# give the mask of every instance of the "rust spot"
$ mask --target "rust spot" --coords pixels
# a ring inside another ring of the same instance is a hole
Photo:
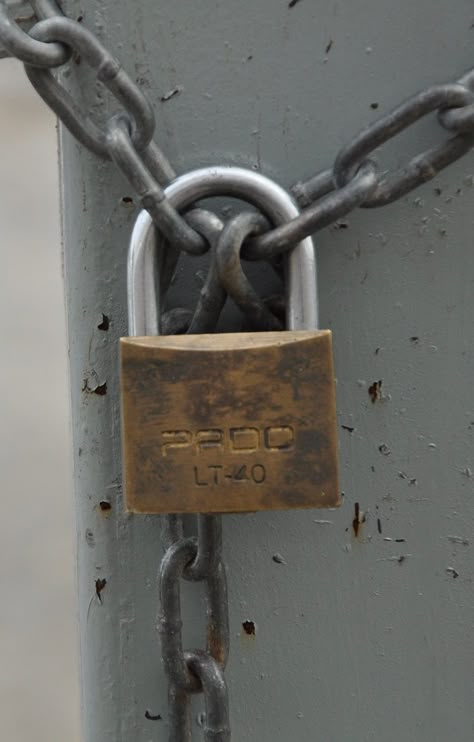
[[[208,626],[207,635],[209,651],[212,656],[219,664],[223,665],[226,658],[226,653],[222,641],[221,635],[218,628],[215,623],[211,622]]]
[[[104,314],[102,314],[102,319],[101,323],[97,326],[99,330],[104,331],[109,331],[110,321],[108,316]]]
[[[111,510],[112,508],[112,506],[110,502],[103,500],[98,504],[101,510],[101,511],[106,512]]]
[[[360,510],[360,506],[357,501],[354,505],[354,517],[352,523],[352,525],[355,537],[358,537],[360,529],[361,524],[366,522],[365,514]]]
[[[124,196],[123,198],[122,196],[122,203],[125,205],[133,205],[134,202],[132,197],[128,196]]]
[[[253,621],[249,620],[245,620],[242,624],[243,631],[244,631],[246,635],[253,636],[257,635],[256,634],[256,629],[255,624]]]
[[[162,716],[159,714],[153,715],[150,711],[146,710],[145,713],[145,717],[147,720],[156,721],[162,720]]]
[[[108,581],[104,578],[99,578],[95,580],[95,592],[98,599],[101,604],[102,604],[102,599],[101,594],[105,587]]]
[[[377,110],[379,106],[378,102],[374,102],[370,104],[370,108],[374,110]]]
[[[382,379],[378,381],[374,381],[368,389],[368,393],[371,399],[372,403],[374,403],[381,398]]]

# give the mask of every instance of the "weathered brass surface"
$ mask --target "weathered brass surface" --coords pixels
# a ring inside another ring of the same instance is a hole
[[[292,331],[279,332],[121,338],[122,425],[126,508],[131,511],[148,513],[231,512],[297,508],[334,507],[340,504],[337,470],[337,449],[335,392],[330,331]]]

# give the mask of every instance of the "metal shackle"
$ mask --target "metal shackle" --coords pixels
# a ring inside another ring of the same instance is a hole
[[[231,166],[219,166],[198,169],[177,177],[165,190],[166,197],[176,209],[183,211],[201,199],[218,196],[234,197],[251,204],[260,210],[274,226],[279,226],[299,215],[299,210],[290,195],[276,183],[263,175],[243,168]],[[128,256],[127,274],[129,336],[159,335],[160,329],[161,297],[157,277],[163,264],[166,243],[148,213],[142,210],[136,220],[131,237]],[[286,285],[287,301],[286,320],[287,330],[318,329],[317,279],[315,251],[312,237],[307,237],[297,244],[287,257]]]

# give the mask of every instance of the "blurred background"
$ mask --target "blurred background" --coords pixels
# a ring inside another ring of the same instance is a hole
[[[73,509],[65,323],[62,286],[57,153],[55,118],[30,87],[21,65],[10,60],[0,60],[0,225],[2,268],[0,274],[1,339],[0,360],[0,466],[3,509],[0,524],[0,563],[2,596],[0,615],[0,739],[12,742],[79,742],[79,707],[78,654],[76,624]]]

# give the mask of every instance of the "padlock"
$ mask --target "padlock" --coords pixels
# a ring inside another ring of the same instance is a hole
[[[317,329],[316,266],[313,241],[308,237],[297,245],[287,259],[288,288],[287,331],[159,336],[160,296],[158,275],[166,247],[147,212],[140,213],[132,234],[128,262],[129,333],[134,337],[121,338],[121,390],[125,509],[142,513],[222,513],[297,508],[336,507],[341,503],[338,482],[335,390],[331,331]],[[290,196],[271,180],[257,173],[236,167],[214,167],[197,170],[177,178],[166,190],[166,196],[177,209],[184,210],[200,199],[218,195],[237,197],[254,205],[276,226],[297,216],[298,210]]]

